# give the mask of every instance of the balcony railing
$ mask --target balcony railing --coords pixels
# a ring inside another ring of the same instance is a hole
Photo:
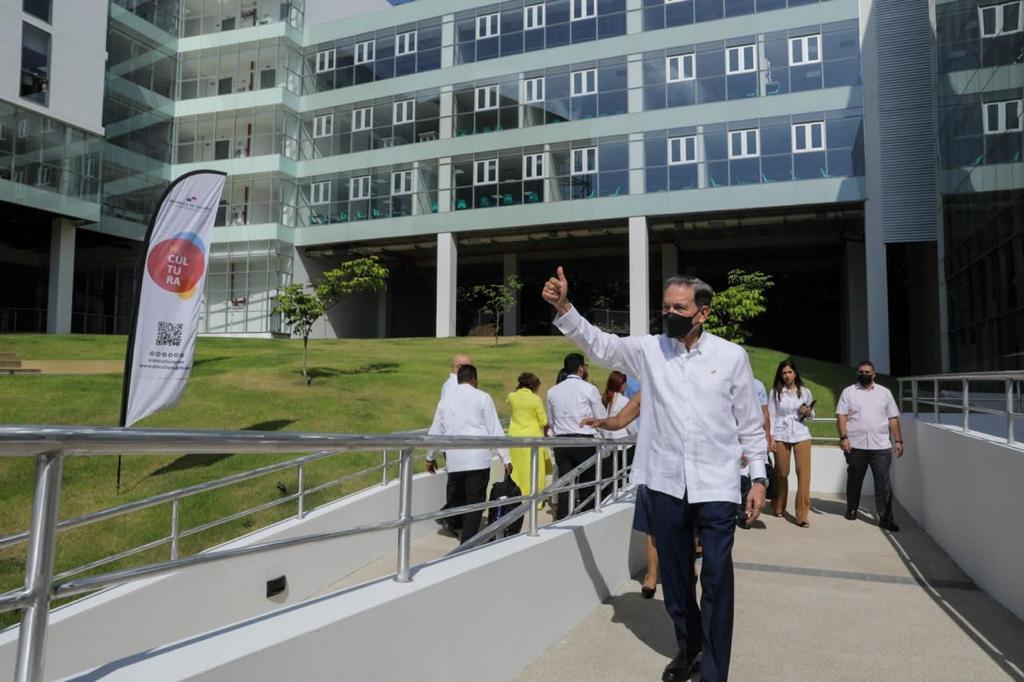
[[[51,602],[138,579],[161,575],[204,564],[385,530],[397,530],[398,549],[395,581],[411,582],[410,554],[413,524],[513,504],[520,505],[455,550],[462,551],[504,534],[505,528],[526,515],[528,536],[538,536],[538,503],[562,492],[570,492],[569,514],[592,503],[595,511],[619,495],[629,473],[624,454],[634,439],[433,437],[414,432],[377,435],[146,430],[97,428],[31,427],[0,427],[0,458],[31,457],[36,459],[35,493],[29,530],[0,538],[0,547],[28,543],[24,588],[0,595],[0,612],[22,609],[15,678],[18,682],[37,681],[43,678],[43,657]],[[126,453],[142,455],[179,454],[222,454],[226,451],[244,454],[310,453],[294,459],[58,522],[63,466],[66,457]],[[399,504],[396,517],[375,523],[229,549],[216,550],[179,558],[178,543],[183,538],[287,502],[297,502],[297,518],[305,517],[307,496],[379,469],[382,486],[388,484],[389,452],[397,452]],[[514,448],[531,448],[531,494],[412,515],[414,454],[417,449]],[[53,575],[58,532],[160,505],[170,505],[170,534],[135,548]],[[297,472],[298,490],[294,494],[182,531],[179,527],[179,509],[182,499],[290,468]],[[382,464],[307,489],[304,474],[306,465],[337,454],[382,451]],[[539,490],[540,447],[582,446],[599,448],[593,456],[543,490]],[[169,544],[169,560],[77,578],[72,576]],[[612,449],[612,474],[603,478],[599,460],[602,447]],[[578,483],[579,475],[593,466],[596,480]],[[578,503],[575,496],[590,493]]]
[[[1020,442],[1017,438],[1015,421],[1019,418],[1024,418],[1024,398],[1021,393],[1024,388],[1024,371],[1010,372],[986,372],[913,376],[899,379],[899,407],[904,411],[908,405],[915,417],[930,416],[936,424],[952,424],[960,427],[963,432],[973,431],[1004,438],[1008,444],[1014,445]],[[983,415],[997,418],[985,424],[972,423],[972,415]]]

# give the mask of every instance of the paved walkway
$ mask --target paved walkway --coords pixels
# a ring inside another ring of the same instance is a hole
[[[866,515],[854,523],[841,517],[846,504],[837,497],[815,496],[810,529],[797,528],[792,518],[763,517],[752,530],[737,530],[735,551],[737,596],[731,680],[1024,680],[1024,623],[977,588],[902,509],[896,514],[903,531],[894,535],[881,532]],[[665,665],[676,652],[671,623],[662,605],[660,588],[655,600],[642,600],[638,583],[629,583],[585,619],[524,672],[519,679],[524,682],[658,680]],[[873,507],[873,499],[866,498],[863,509]]]

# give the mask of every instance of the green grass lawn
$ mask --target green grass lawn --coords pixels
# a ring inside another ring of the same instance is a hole
[[[480,372],[480,387],[492,394],[502,417],[508,417],[505,397],[522,371],[532,371],[542,379],[541,393],[552,385],[563,358],[574,347],[559,336],[505,339],[496,348],[490,338],[330,340],[310,341],[310,366],[315,381],[307,387],[300,375],[302,341],[200,338],[191,380],[179,405],[140,422],[139,427],[350,432],[383,432],[428,427],[453,353],[469,352]],[[122,489],[115,490],[115,457],[71,457],[66,461],[61,500],[62,519],[291,458],[284,455],[130,456],[125,456]],[[0,424],[117,425],[122,378],[120,374],[77,376],[0,376]],[[61,534],[58,571],[165,536],[169,531],[169,507],[163,506]],[[100,336],[0,335],[0,352],[13,351],[24,360],[116,360],[124,357],[126,337]],[[282,496],[278,482],[290,493],[296,490],[295,472],[282,472],[186,500],[182,506],[182,530]],[[31,505],[34,462],[28,459],[0,459],[0,536],[26,529]],[[803,377],[816,395],[818,416],[831,416],[841,388],[851,382],[854,370],[831,363],[797,358]],[[288,504],[192,537],[180,547],[183,553],[194,552],[295,513],[294,505]],[[307,487],[380,463],[380,452],[342,455],[319,462],[306,470]],[[24,546],[0,551],[0,592],[21,586],[23,577]],[[753,347],[748,348],[755,375],[769,387],[782,352]],[[380,480],[378,471],[323,494],[313,504],[322,503]],[[167,558],[169,549],[160,548],[129,562]],[[601,387],[608,372],[592,367],[591,379]],[[813,425],[817,435],[833,435],[831,425]],[[0,626],[14,622],[13,614],[0,614]]]

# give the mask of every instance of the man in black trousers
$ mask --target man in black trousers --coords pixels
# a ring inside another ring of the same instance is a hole
[[[665,283],[662,306],[664,334],[623,337],[601,331],[585,320],[568,301],[569,284],[561,267],[546,284],[542,296],[558,311],[554,323],[570,340],[603,365],[638,378],[644,388],[632,482],[648,486],[643,510],[657,545],[666,608],[674,624],[679,651],[663,672],[663,682],[687,681],[699,665],[703,680],[723,682],[727,679],[731,655],[735,591],[732,559],[736,504],[740,502],[740,458],[744,455],[749,463],[752,485],[746,499],[747,521],[755,521],[764,502],[767,442],[749,361],[743,348],[703,330],[714,294],[710,286],[695,277],[674,276]],[[703,550],[700,603],[696,602],[693,534],[698,534]]]
[[[548,419],[555,436],[566,437],[594,437],[597,431],[592,427],[580,425],[583,420],[606,416],[606,411],[602,403],[599,390],[588,381],[588,369],[584,357],[578,353],[570,353],[565,357],[563,368],[567,378],[549,389],[547,396]],[[594,455],[595,447],[557,447],[553,450],[559,478]],[[558,493],[556,520],[566,517],[569,512],[570,492]],[[589,466],[578,478],[579,483],[595,481],[595,469]],[[585,498],[592,493],[590,488],[582,488],[575,493]],[[594,508],[592,501],[577,511],[583,511]]]
[[[837,404],[836,411],[840,443],[848,465],[846,520],[856,520],[865,475],[870,465],[874,481],[876,506],[879,527],[890,532],[900,531],[893,516],[891,479],[892,453],[899,457],[904,453],[899,418],[899,409],[889,389],[875,383],[875,366],[869,361],[862,361],[857,368],[858,382],[844,389]]]

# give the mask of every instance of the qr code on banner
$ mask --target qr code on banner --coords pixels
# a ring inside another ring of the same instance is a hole
[[[173,323],[161,321],[157,323],[157,329],[156,346],[180,346],[182,342],[183,323]]]

